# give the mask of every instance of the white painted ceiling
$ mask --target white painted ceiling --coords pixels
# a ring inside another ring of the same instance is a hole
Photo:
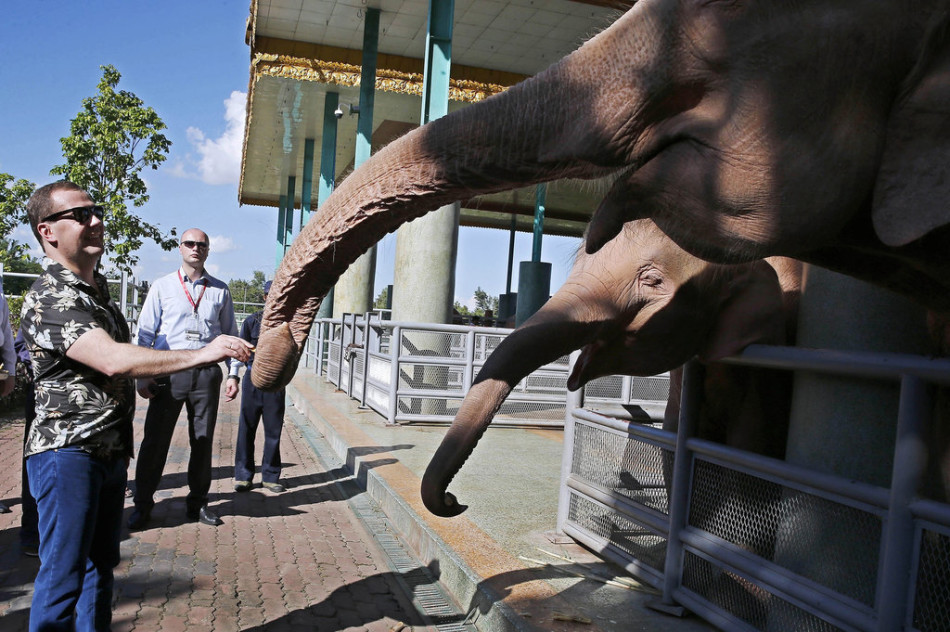
[[[573,50],[621,15],[622,11],[570,0],[455,0],[451,63],[529,75],[534,75]],[[295,197],[299,206],[303,167],[303,141],[314,138],[319,162],[325,84],[270,77],[263,77],[255,84],[242,171],[241,203],[276,205],[289,176],[297,176]],[[256,37],[268,37],[361,50],[366,7],[380,8],[379,52],[420,59],[424,53],[429,0],[257,0]],[[557,222],[555,216],[589,215],[597,201],[596,187],[565,184],[555,188],[563,193],[548,196],[546,232],[578,235],[584,220]],[[463,209],[463,224],[509,228],[510,215],[484,212],[485,202],[530,215],[534,188],[484,197],[481,211]],[[383,126],[418,125],[421,103],[418,97],[377,91],[374,115],[374,131]],[[357,116],[345,115],[338,123],[336,170],[339,176],[353,161]],[[358,87],[333,87],[344,103],[359,103]],[[450,102],[450,111],[466,105]],[[316,180],[314,176],[313,202],[316,206]],[[522,225],[530,230],[530,221]]]

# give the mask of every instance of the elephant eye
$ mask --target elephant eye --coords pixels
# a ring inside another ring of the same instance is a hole
[[[662,275],[655,271],[647,271],[641,275],[641,282],[644,286],[655,288],[661,286],[663,282]]]

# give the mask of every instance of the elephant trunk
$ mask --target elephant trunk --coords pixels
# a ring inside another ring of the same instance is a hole
[[[504,340],[490,356],[478,374],[459,411],[424,473],[421,486],[421,497],[428,510],[437,516],[452,517],[466,510],[447,489],[454,477],[468,458],[511,390],[524,378],[536,369],[548,364],[594,340],[600,331],[603,319],[578,318],[577,311],[559,298],[560,291],[533,316]]]
[[[618,95],[606,78],[618,72],[610,56],[601,54],[604,47],[616,46],[621,35],[611,28],[550,68],[500,94],[436,120],[409,133],[385,147],[343,181],[293,243],[279,267],[267,299],[252,374],[253,383],[263,390],[277,390],[290,381],[320,302],[351,263],[383,237],[403,224],[454,201],[567,177],[592,178],[605,176],[627,165],[630,153],[617,145],[617,126],[623,125],[623,116],[618,114]]]

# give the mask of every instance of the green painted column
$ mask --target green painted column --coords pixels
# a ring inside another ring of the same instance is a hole
[[[357,168],[370,157],[374,108],[380,10],[375,8],[367,8],[364,26],[364,31],[359,109],[355,150],[354,167]],[[376,261],[376,249],[374,245],[350,266],[337,282],[334,294],[333,314],[335,318],[341,317],[343,313],[363,313],[372,308]]]
[[[517,302],[517,293],[511,293],[513,273],[514,252],[517,227],[517,214],[512,214],[509,238],[509,245],[507,265],[506,290],[499,298],[499,311],[497,318],[500,326],[506,323],[507,320],[515,315]]]
[[[276,242],[275,270],[281,263],[285,249],[285,236],[284,229],[286,222],[286,216],[287,212],[286,205],[286,195],[279,196],[277,221]]]
[[[402,226],[397,233],[393,296],[393,320],[445,323],[451,322],[454,299],[454,287],[460,205],[453,203]],[[420,117],[421,125],[448,114],[448,105],[453,23],[454,19],[454,0],[430,0],[424,69],[424,85]]]
[[[308,222],[312,212],[312,187],[314,160],[314,153],[315,141],[311,138],[307,138],[305,142],[303,173],[301,193],[301,202],[300,231]]]
[[[532,315],[548,300],[550,293],[551,264],[541,262],[541,255],[546,195],[546,184],[538,184],[536,191],[536,202],[534,224],[534,235],[531,262],[521,262],[519,272],[518,297],[516,312],[516,326],[520,325]]]
[[[285,221],[283,229],[284,239],[283,238],[284,247],[281,259],[290,247],[292,243],[294,235],[294,217],[296,185],[296,176],[288,176],[284,219]]]
[[[337,140],[338,120],[334,113],[339,104],[339,94],[335,92],[326,92],[323,119],[323,129],[320,165],[320,174],[318,190],[318,209],[328,199],[335,186],[335,179],[336,169],[335,165]],[[317,318],[330,318],[333,314],[334,298],[335,290],[331,288],[318,309]]]

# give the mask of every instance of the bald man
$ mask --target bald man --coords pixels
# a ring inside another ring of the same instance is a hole
[[[223,374],[218,363],[175,373],[165,378],[138,380],[137,389],[140,395],[149,400],[143,441],[136,461],[134,507],[127,526],[132,530],[144,529],[149,522],[154,504],[154,495],[162,475],[175,425],[183,406],[187,412],[190,448],[188,471],[189,492],[186,501],[186,519],[213,526],[222,524],[221,520],[208,506],[208,493],[211,485],[213,437]],[[182,263],[178,270],[157,280],[148,291],[138,323],[138,345],[158,349],[201,349],[221,334],[238,335],[232,299],[227,285],[207,273],[204,266],[210,251],[210,239],[204,231],[192,227],[183,233],[179,247]],[[228,379],[225,394],[228,401],[233,400],[239,392],[238,379]]]

